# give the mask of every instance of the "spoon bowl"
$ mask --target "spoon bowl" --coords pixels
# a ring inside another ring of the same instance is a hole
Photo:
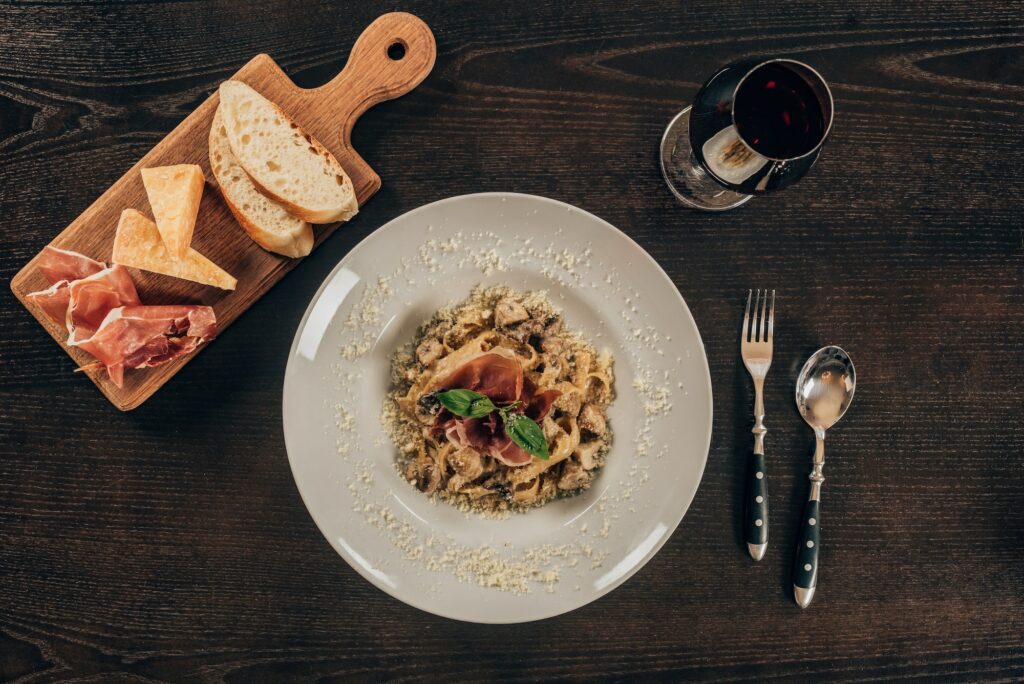
[[[842,348],[835,346],[827,346],[814,353],[802,367],[796,385],[796,403],[802,417],[817,433],[822,433],[832,427],[845,413],[853,399],[856,383],[856,375],[854,366],[849,356]]]

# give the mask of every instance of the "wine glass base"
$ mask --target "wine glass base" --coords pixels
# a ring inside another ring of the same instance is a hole
[[[670,189],[679,200],[690,207],[707,211],[723,211],[735,208],[749,201],[752,195],[738,193],[724,188],[711,178],[695,161],[689,138],[689,116],[691,107],[686,107],[668,124],[662,139],[660,151],[660,163],[663,176]]]

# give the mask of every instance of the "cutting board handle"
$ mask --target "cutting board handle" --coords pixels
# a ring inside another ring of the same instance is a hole
[[[357,92],[361,99],[352,103],[342,127],[345,147],[350,147],[350,135],[356,121],[367,109],[383,101],[401,96],[409,92],[425,79],[433,67],[436,56],[436,43],[430,28],[416,16],[402,11],[382,15],[369,25],[358,38],[352,49],[347,63],[339,75],[316,90],[318,97],[333,99],[344,94],[348,97]]]

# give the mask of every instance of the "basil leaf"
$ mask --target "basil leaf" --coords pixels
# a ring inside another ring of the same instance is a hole
[[[481,397],[472,401],[469,408],[468,417],[473,418],[480,418],[485,416],[494,411],[496,407],[489,398],[485,396],[481,396]]]
[[[486,416],[496,408],[489,398],[482,394],[466,389],[455,389],[438,393],[437,398],[441,405],[452,413],[461,417],[476,418]]]
[[[548,451],[547,440],[541,427],[534,421],[524,416],[513,413],[503,413],[505,431],[511,440],[528,453],[542,460],[548,460],[550,456]]]

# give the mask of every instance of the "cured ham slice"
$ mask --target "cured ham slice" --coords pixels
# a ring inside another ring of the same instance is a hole
[[[51,284],[49,288],[28,294],[27,298],[40,306],[47,315],[56,322],[65,324],[70,299],[69,284],[74,281],[92,276],[105,270],[105,264],[76,253],[47,245],[41,252],[36,265],[40,272]]]
[[[490,454],[500,461],[510,466],[517,467],[529,464],[532,460],[532,456],[507,437],[503,437],[501,440],[497,440],[492,446],[490,450]]]
[[[52,283],[49,288],[26,295],[52,319],[66,326],[69,334],[67,344],[86,351],[97,359],[96,364],[105,368],[113,382],[119,387],[123,386],[124,369],[158,366],[191,352],[201,343],[214,338],[217,334],[216,319],[212,307],[195,305],[143,306],[127,268],[117,263],[111,267],[77,253],[47,246],[37,261],[38,270]]]
[[[89,336],[95,331],[111,309],[121,306],[136,306],[142,304],[126,267],[115,265],[80,279],[73,280],[61,279],[44,290],[27,294],[28,299],[37,303],[52,320],[66,326],[69,334],[68,343],[74,345],[79,340]]]
[[[441,389],[451,389],[456,388],[467,389],[486,395],[496,404],[510,403],[519,399],[523,391],[524,377],[522,366],[516,358],[496,353],[486,353],[464,364],[451,373],[441,384]]]
[[[445,431],[448,440],[458,449],[468,446],[480,453],[488,454],[509,466],[516,467],[528,464],[533,457],[523,450],[504,433],[504,428],[501,419],[493,413],[483,418],[475,419],[452,418]]]
[[[84,278],[70,282],[67,289],[69,294],[66,312],[66,323],[69,334],[68,343],[73,346],[83,339],[90,337],[100,325],[111,310],[120,306],[135,306],[142,305],[129,272],[124,266],[115,265]]]
[[[106,269],[106,264],[89,258],[78,253],[48,246],[42,250],[36,265],[41,273],[52,285],[63,281],[71,281],[87,277]]]
[[[65,324],[70,295],[67,280],[61,280],[52,284],[49,288],[26,295],[27,299],[38,304],[43,311],[54,321],[61,324]]]
[[[211,307],[195,305],[171,305],[167,306],[121,306],[110,311],[91,337],[80,341],[75,345],[94,356],[104,366],[113,382],[119,387],[123,386],[123,373],[125,368],[142,368],[160,365],[192,351],[202,342],[213,339],[217,333],[214,313]]]
[[[539,393],[531,380],[524,375],[521,364],[515,357],[496,353],[488,353],[476,357],[453,371],[440,385],[442,389],[468,389],[483,394],[499,405],[522,401],[516,410],[539,423],[548,414],[554,401],[562,394],[556,390],[549,390]],[[479,452],[488,454],[509,466],[516,467],[529,464],[533,457],[521,448],[506,435],[501,418],[496,412],[481,418],[468,419],[457,417],[442,409],[435,421],[435,429],[443,432],[456,448],[470,447]]]
[[[523,413],[528,417],[538,423],[546,417],[555,401],[562,395],[561,391],[557,390],[547,390],[538,394],[536,386],[529,378],[525,378],[523,393],[521,397],[524,407]]]

